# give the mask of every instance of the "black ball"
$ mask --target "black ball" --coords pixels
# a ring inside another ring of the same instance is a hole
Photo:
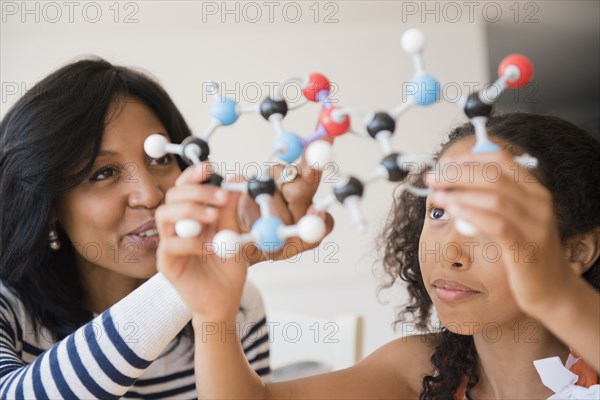
[[[221,185],[223,181],[224,180],[222,176],[216,173],[212,173],[208,179],[201,183],[203,184],[212,186],[221,187]]]
[[[285,100],[277,101],[270,98],[266,98],[260,105],[260,112],[263,117],[268,121],[271,116],[275,114],[280,114],[284,118],[288,111],[288,106]]]
[[[395,130],[396,125],[395,121],[388,113],[382,112],[377,112],[371,120],[367,125],[367,130],[370,136],[375,138],[378,133],[382,131],[388,131],[393,134]]]
[[[409,171],[403,170],[399,165],[397,161],[399,153],[393,153],[388,155],[383,158],[380,164],[387,170],[388,174],[388,180],[392,182],[398,182],[403,180],[408,176]]]
[[[475,92],[468,96],[464,109],[465,114],[470,118],[477,117],[488,117],[492,115],[493,109],[493,105],[484,103],[479,97],[479,92]]]
[[[270,179],[267,181],[263,181],[256,178],[251,178],[248,182],[248,193],[254,200],[258,196],[262,194],[267,194],[273,196],[276,190],[276,185],[274,180]]]
[[[183,140],[181,144],[184,150],[182,153],[181,157],[187,164],[192,165],[194,162],[185,156],[185,150],[187,146],[194,145],[199,147],[200,151],[199,160],[203,161],[207,160],[210,152],[209,146],[207,142],[200,138],[193,136],[189,136]]]
[[[357,196],[361,197],[364,191],[364,187],[360,180],[354,177],[349,177],[348,182],[344,186],[338,187],[334,187],[334,194],[337,200],[342,204],[348,197],[353,196]]]

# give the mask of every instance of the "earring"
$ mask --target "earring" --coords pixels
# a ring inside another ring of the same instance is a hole
[[[53,225],[50,230],[48,237],[49,242],[49,246],[53,251],[57,251],[61,248],[61,244],[58,238],[58,234],[54,225]]]

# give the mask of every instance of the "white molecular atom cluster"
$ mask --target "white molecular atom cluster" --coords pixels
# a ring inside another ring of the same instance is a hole
[[[273,96],[265,98],[259,105],[243,106],[231,98],[220,95],[218,86],[213,84],[214,99],[210,111],[211,119],[208,127],[201,135],[188,137],[180,144],[169,143],[164,136],[156,134],[147,138],[143,148],[150,157],[159,158],[168,153],[176,154],[189,165],[198,164],[208,159],[210,153],[209,138],[220,127],[233,125],[243,113],[259,114],[274,127],[275,134],[271,153],[265,163],[275,158],[288,166],[304,155],[310,167],[322,168],[333,159],[332,144],[322,139],[338,137],[352,131],[350,127],[350,117],[355,118],[363,124],[367,134],[380,144],[384,156],[369,178],[362,180],[357,177],[340,175],[331,195],[314,201],[315,208],[323,212],[338,201],[348,209],[357,229],[363,230],[366,225],[359,206],[366,185],[380,179],[386,179],[391,182],[404,182],[416,165],[435,166],[431,156],[405,154],[394,151],[390,140],[395,131],[398,118],[413,106],[425,107],[440,101],[440,82],[425,71],[422,54],[426,43],[423,33],[415,28],[403,33],[401,44],[404,51],[412,56],[415,72],[410,82],[414,90],[407,100],[391,111],[364,112],[353,108],[334,106],[329,99],[331,86],[329,80],[320,73],[287,79],[281,82]],[[294,225],[286,225],[271,213],[271,201],[273,196],[285,179],[276,180],[266,166],[259,174],[242,183],[225,182],[216,172],[204,183],[218,186],[226,190],[247,192],[260,208],[260,217],[253,225],[249,233],[240,234],[229,230],[218,232],[214,239],[217,253],[227,257],[236,254],[230,249],[240,249],[243,244],[252,243],[261,251],[274,252],[282,248],[288,238],[298,237],[309,244],[321,240],[327,230],[321,218],[313,215],[305,215]],[[493,111],[493,104],[505,89],[524,87],[533,76],[533,67],[527,56],[512,54],[503,59],[498,70],[498,79],[484,90],[470,94],[459,103],[475,128],[476,140],[472,153],[500,151],[499,147],[487,138],[486,124]],[[303,101],[294,108],[313,102],[322,106],[316,131],[305,137],[283,127],[283,120],[291,109],[280,90],[288,82],[297,82],[302,86]],[[202,226],[195,220],[177,221],[176,232],[181,237],[193,237],[200,234]],[[477,231],[465,221],[457,220],[454,225],[463,235],[474,235]],[[418,188],[406,183],[406,189],[419,196],[427,196],[431,191],[427,188]],[[536,159],[524,155],[516,160],[524,165],[536,167]]]

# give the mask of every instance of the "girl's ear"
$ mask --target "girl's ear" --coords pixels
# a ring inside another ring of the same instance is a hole
[[[568,240],[566,249],[567,255],[567,259],[574,271],[579,275],[584,274],[596,261],[600,255],[600,227],[596,227],[591,231],[584,234],[578,235]]]

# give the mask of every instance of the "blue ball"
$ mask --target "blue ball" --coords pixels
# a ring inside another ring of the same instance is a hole
[[[277,218],[272,216],[270,217],[262,217],[257,220],[252,227],[252,231],[258,234],[259,239],[256,245],[262,251],[268,251],[273,252],[278,250],[283,246],[284,242],[277,234],[278,228],[283,225],[283,222]]]
[[[210,111],[210,115],[220,121],[222,125],[227,126],[232,124],[236,122],[239,116],[236,110],[237,102],[230,98],[225,97],[221,98],[217,97],[212,103]]]
[[[439,99],[440,95],[440,84],[435,78],[430,75],[420,75],[414,79],[411,83],[411,88],[416,91],[413,95],[414,102],[421,106],[425,106],[430,105],[434,103]]]
[[[303,151],[303,147],[302,142],[300,137],[294,133],[290,132],[283,132],[282,134],[278,135],[275,139],[273,143],[273,149],[283,148],[283,151],[277,151],[277,155],[283,162],[290,163],[296,160],[301,156]]]

